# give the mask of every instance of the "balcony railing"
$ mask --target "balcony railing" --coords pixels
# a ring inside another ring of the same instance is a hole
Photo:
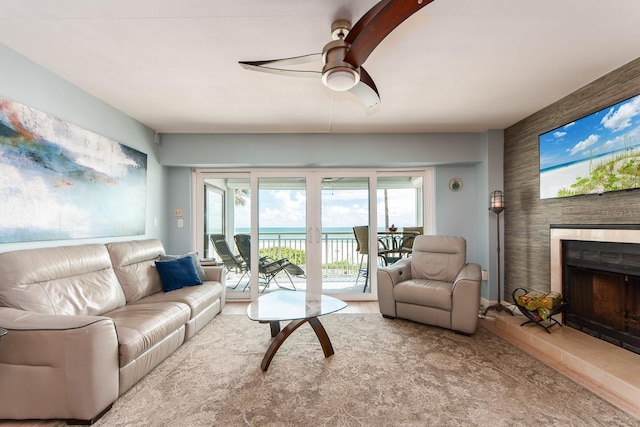
[[[322,273],[324,277],[341,275],[350,276],[357,274],[360,261],[360,254],[356,251],[357,243],[352,232],[332,232],[330,233],[322,233],[321,239],[322,253]],[[275,258],[288,258],[292,262],[299,265],[304,269],[306,265],[306,234],[298,233],[263,232],[259,236],[259,246],[261,253],[266,253]]]

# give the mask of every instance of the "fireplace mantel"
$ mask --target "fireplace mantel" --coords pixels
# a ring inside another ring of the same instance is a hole
[[[562,292],[562,240],[568,240],[625,243],[640,243],[640,225],[633,224],[625,225],[551,225],[550,232],[550,287],[551,291]]]

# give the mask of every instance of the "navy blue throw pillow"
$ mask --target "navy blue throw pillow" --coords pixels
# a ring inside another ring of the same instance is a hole
[[[201,264],[198,256],[197,252],[190,252],[183,255],[161,255],[158,260],[171,260],[188,256],[191,256],[192,260],[193,260],[194,266],[199,277],[203,282],[207,280],[206,273]]]
[[[167,292],[189,286],[199,285],[203,284],[198,275],[191,257],[187,255],[186,257],[169,260],[161,260],[155,261],[156,267],[161,279],[163,291]]]

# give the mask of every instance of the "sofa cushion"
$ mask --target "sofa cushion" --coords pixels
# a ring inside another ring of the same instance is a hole
[[[190,309],[184,304],[173,302],[159,303],[133,304],[122,307],[104,315],[112,318],[116,324],[119,346],[120,367],[125,366],[142,354],[185,325],[189,319]]]
[[[0,254],[0,305],[45,314],[76,315],[99,315],[125,305],[125,296],[112,268],[109,254],[104,245],[90,244],[62,247],[31,249],[4,253]]]
[[[16,302],[15,308],[45,314],[68,315],[100,315],[124,305],[125,301],[123,292],[112,269],[107,269],[78,276],[53,280],[36,284],[20,285],[13,288],[11,292]]]
[[[161,260],[171,260],[188,256],[192,258],[194,266],[199,277],[202,282],[207,280],[206,272],[202,266],[197,252],[190,252],[183,255],[162,255],[158,258]]]
[[[197,285],[201,285],[202,282],[197,273],[191,257],[187,255],[186,257],[169,260],[161,260],[155,261],[156,267],[160,276],[162,287],[164,292],[168,292],[185,287]]]
[[[161,292],[153,294],[133,303],[134,304],[139,304],[165,302],[180,302],[188,305],[191,310],[190,320],[195,318],[215,303],[222,296],[223,290],[223,286],[218,282],[203,282],[202,286],[196,286],[179,289],[167,293]]]
[[[427,306],[449,311],[452,309],[452,293],[453,283],[424,279],[411,279],[397,284],[393,289],[394,297],[397,302],[404,302],[418,305]]]
[[[115,273],[121,285],[125,295],[127,303],[136,301],[146,296],[162,290],[160,278],[155,267],[154,261],[160,256],[165,254],[162,243],[156,239],[140,240],[122,242],[110,243],[106,245],[108,251],[112,262]]]

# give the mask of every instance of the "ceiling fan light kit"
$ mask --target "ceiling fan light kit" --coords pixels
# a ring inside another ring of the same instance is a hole
[[[322,81],[326,86],[335,91],[347,91],[354,87],[359,81],[359,75],[355,70],[344,67],[331,69],[323,73],[322,77]]]
[[[315,61],[316,55],[304,55],[299,57],[261,61],[239,61],[243,67],[252,70],[294,76],[316,76],[320,73],[323,84],[334,91],[348,91],[358,97],[369,108],[376,106],[380,103],[380,97],[376,86],[371,77],[362,66],[370,54],[385,37],[399,25],[416,12],[434,0],[382,0],[374,6],[360,18],[352,28],[349,20],[339,19],[333,22],[331,29],[331,35],[333,40],[324,46],[321,57],[323,65],[322,72],[314,71],[304,71],[280,68],[283,65],[291,65]]]
[[[336,20],[332,26],[332,35],[333,41],[327,43],[323,49],[322,58],[324,65],[322,71],[322,81],[324,85],[335,91],[347,91],[354,87],[360,80],[360,75],[358,71],[354,66],[344,61],[344,59],[350,47],[344,40],[348,33],[351,26],[350,22],[346,20]]]

